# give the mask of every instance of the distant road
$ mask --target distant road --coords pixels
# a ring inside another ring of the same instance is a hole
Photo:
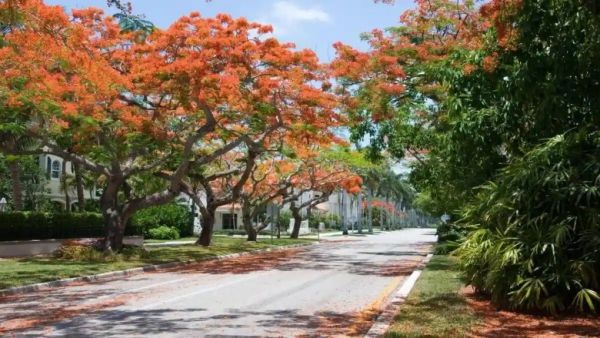
[[[293,336],[298,335],[345,336],[361,334],[368,330],[379,307],[414,269],[416,265],[430,249],[435,240],[434,229],[407,229],[367,236],[330,237],[318,244],[306,248],[252,255],[230,260],[199,263],[184,268],[138,275],[123,279],[64,287],[0,299],[0,324],[20,330],[9,332],[18,336],[133,337],[137,336],[166,337]]]

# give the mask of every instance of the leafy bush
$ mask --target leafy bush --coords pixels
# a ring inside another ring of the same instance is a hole
[[[464,224],[474,229],[458,251],[466,279],[479,291],[491,295],[493,302],[510,308],[528,310],[541,310],[552,313],[567,309],[579,311],[594,310],[600,302],[600,132],[588,133],[584,130],[578,133],[558,136],[539,146],[505,168],[497,179],[482,188],[475,201],[464,209]]]
[[[54,257],[62,259],[76,261],[99,262],[109,262],[131,260],[148,258],[149,256],[148,252],[143,248],[137,247],[126,247],[119,253],[114,252],[109,254],[102,252],[95,243],[89,244],[90,243],[84,244],[73,242],[75,243],[65,243],[55,252]]]
[[[457,249],[464,240],[467,231],[455,223],[441,223],[437,225],[437,229],[438,243],[435,248],[435,253],[440,255],[444,254],[448,254],[452,252]]]
[[[93,213],[53,213],[31,212],[6,212],[0,214],[0,241],[19,240],[46,239],[81,238],[90,237],[103,237],[105,233],[104,220],[101,214]],[[136,235],[141,233],[135,231],[133,227],[126,227],[125,235]]]
[[[285,232],[288,229],[291,218],[292,220],[292,216],[291,212],[286,210],[286,211],[281,212],[279,216],[278,221],[281,231],[281,232]]]
[[[142,233],[151,238],[149,230],[163,226],[169,227],[177,229],[179,237],[186,237],[192,235],[192,215],[187,207],[174,203],[153,207],[139,211],[133,216],[131,222],[132,226]]]
[[[160,226],[158,227],[149,229],[148,232],[148,238],[152,239],[167,240],[171,240],[178,239],[180,238],[179,234],[179,230],[175,228],[166,226]]]
[[[99,261],[104,260],[103,253],[95,248],[91,246],[79,245],[63,245],[54,253],[55,257],[68,260],[83,261]]]

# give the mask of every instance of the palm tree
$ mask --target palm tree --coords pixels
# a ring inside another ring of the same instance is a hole
[[[75,181],[74,183],[76,188],[78,208],[80,212],[86,211],[85,210],[84,184],[83,176],[82,174],[80,165],[77,163],[72,163],[75,177]]]
[[[8,166],[11,177],[12,202],[12,206],[15,211],[19,211],[23,210],[23,192],[21,178],[21,168],[18,160],[14,159],[8,162]]]
[[[381,175],[381,171],[374,169],[369,169],[363,176],[363,181],[367,191],[367,227],[369,233],[373,233],[373,212],[372,208],[373,200],[380,184]]]
[[[401,175],[397,174],[390,170],[389,170],[379,175],[379,182],[377,194],[385,198],[386,205],[389,205],[393,200],[395,207],[399,204],[401,206],[413,199],[415,195],[415,191],[405,179]],[[386,221],[388,230],[393,225],[392,222],[393,213],[389,211],[386,211]],[[383,227],[383,220],[381,224]]]

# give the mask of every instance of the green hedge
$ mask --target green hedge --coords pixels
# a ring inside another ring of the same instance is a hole
[[[131,220],[131,225],[149,238],[150,230],[159,227],[164,226],[177,229],[181,237],[192,236],[192,215],[187,207],[175,203],[171,203],[165,205],[147,208],[135,213]]]
[[[0,241],[43,239],[60,239],[71,238],[102,237],[105,235],[104,220],[101,214],[95,213],[53,213],[31,212],[8,212],[6,213],[0,213]],[[141,233],[129,225],[126,229],[126,235],[137,235]]]

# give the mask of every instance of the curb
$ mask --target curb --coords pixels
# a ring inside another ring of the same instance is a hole
[[[43,289],[64,286],[66,286],[74,282],[92,282],[112,279],[140,274],[150,271],[156,271],[178,267],[201,262],[230,259],[255,254],[276,251],[281,251],[289,249],[309,246],[319,244],[319,242],[304,244],[295,244],[271,248],[260,249],[238,253],[209,257],[202,259],[181,261],[147,265],[136,268],[114,271],[91,275],[69,278],[46,282],[14,287],[0,290],[0,297],[27,293],[37,291]]]
[[[374,323],[369,330],[364,336],[364,338],[374,338],[383,337],[386,331],[388,330],[395,315],[398,311],[400,307],[405,301],[421,274],[424,268],[434,255],[430,253],[421,262],[417,270],[413,271],[411,275],[404,281],[402,285],[385,307],[381,314],[377,317]]]

